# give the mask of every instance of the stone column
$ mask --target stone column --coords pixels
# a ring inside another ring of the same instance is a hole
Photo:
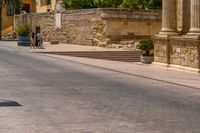
[[[163,4],[162,19],[162,29],[160,33],[158,34],[165,35],[173,35],[177,34],[177,22],[176,7],[176,0],[163,0]]]
[[[183,0],[178,0],[177,5],[177,30],[181,32],[182,32],[183,24],[183,14],[182,16],[183,12]],[[179,15],[178,16],[178,14],[179,14]],[[180,16],[180,14],[181,14],[181,15]]]
[[[192,9],[190,9],[191,15],[191,25],[189,33],[191,35],[200,35],[200,0],[191,0],[191,4],[190,8]]]
[[[187,34],[189,32],[190,28],[190,1],[192,0],[180,0],[182,3],[182,7],[180,7],[182,11],[181,12],[181,13],[176,15],[180,16],[181,14],[182,18],[181,17],[182,21],[181,19],[182,22],[182,25],[181,34]]]
[[[41,6],[41,0],[36,0],[36,6]]]

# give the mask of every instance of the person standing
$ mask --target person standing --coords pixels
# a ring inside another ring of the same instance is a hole
[[[43,48],[41,49],[45,48],[43,46],[43,39],[40,32],[39,34],[38,32],[37,37],[38,48]]]
[[[35,37],[35,33],[33,32],[31,36],[31,43],[30,48],[35,48],[36,38]]]

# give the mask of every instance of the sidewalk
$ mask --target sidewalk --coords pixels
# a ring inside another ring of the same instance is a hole
[[[21,47],[17,46],[17,42],[13,41],[12,42],[10,41],[2,41],[1,43],[0,41],[0,45],[3,46],[12,48],[16,49],[23,50],[30,52],[62,52],[69,51],[67,52],[80,51],[130,51],[128,50],[120,49],[106,48],[91,46],[74,45],[72,44],[66,44],[52,45],[48,43],[44,43],[44,49],[36,49],[38,48],[32,49],[34,48],[30,49],[29,47]]]
[[[155,65],[148,65],[140,63],[130,63],[124,62],[112,61],[96,59],[83,58],[77,57],[73,57],[57,55],[53,55],[45,54],[47,56],[55,58],[60,60],[73,62],[80,63],[84,65],[88,65],[90,66],[117,72],[116,74],[119,73],[127,74],[127,75],[150,79],[151,80],[157,80],[168,83],[185,87],[188,87],[194,89],[199,89],[200,91],[200,75],[199,73],[191,72],[187,72],[179,70],[175,70],[170,68],[163,67]],[[107,50],[111,50],[111,49],[95,47],[87,46],[80,46],[76,45],[62,44],[57,46],[53,45],[50,46],[46,43],[44,51],[65,51],[63,50],[72,51],[90,51]],[[40,51],[40,49],[38,50],[23,47],[19,47],[12,42],[8,42],[4,43],[0,42],[0,46],[3,46],[11,48],[28,52],[33,52]],[[115,50],[117,49],[112,49]]]

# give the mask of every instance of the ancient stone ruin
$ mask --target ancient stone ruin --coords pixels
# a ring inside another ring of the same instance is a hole
[[[103,9],[89,9],[71,10],[67,10],[62,12],[50,13],[34,13],[23,15],[15,15],[15,32],[19,26],[26,23],[30,25],[33,31],[36,25],[40,26],[43,37],[45,42],[50,42],[53,40],[58,40],[62,43],[66,43],[82,45],[87,45],[105,47],[118,48],[125,47],[123,48],[134,49],[135,47],[135,41],[143,39],[149,39],[160,31],[161,27],[161,22],[162,12],[159,10],[145,10],[123,9],[118,9],[107,8]]]
[[[155,36],[155,42],[156,42],[154,51],[155,59],[154,59],[156,64],[160,64],[169,66],[170,67],[176,67],[180,68],[193,70],[198,71],[200,70],[200,0],[163,0],[162,24],[162,28],[159,34]]]

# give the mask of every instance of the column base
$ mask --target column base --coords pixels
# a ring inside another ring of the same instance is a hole
[[[200,36],[200,33],[196,32],[190,32],[186,35],[191,36]]]
[[[155,36],[158,37],[166,37],[164,38],[171,36],[177,36],[179,34],[176,32],[170,32],[166,31],[162,31],[160,32]]]
[[[163,36],[164,35],[168,36],[168,35],[172,36],[170,35],[178,35],[178,32],[172,29],[168,28],[162,28],[162,29],[159,33],[159,35]]]
[[[192,28],[192,30],[191,28],[188,34],[188,35],[193,36],[200,36],[200,29],[198,28]]]

